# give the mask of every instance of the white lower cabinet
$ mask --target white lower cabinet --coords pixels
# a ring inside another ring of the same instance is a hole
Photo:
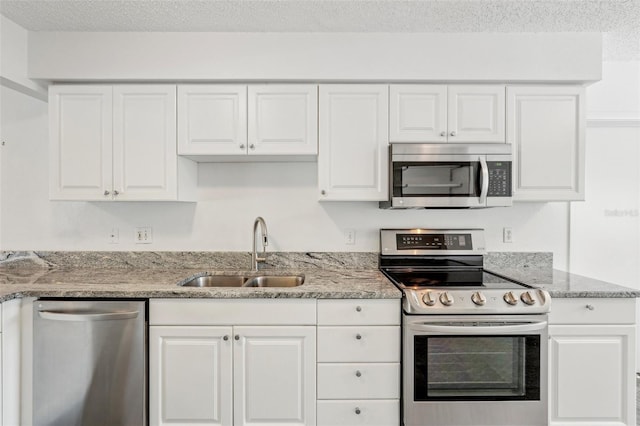
[[[549,370],[550,424],[554,426],[636,426],[635,395],[635,299],[581,299],[554,299],[551,313],[549,317],[550,355]]]
[[[226,303],[222,300],[200,301],[190,304],[188,300],[174,301],[161,300],[156,304],[153,299],[150,303],[150,425],[288,425],[311,426],[316,425],[316,383],[315,379],[316,355],[315,300],[293,301],[260,300],[244,304],[237,301]],[[282,325],[260,326],[261,317],[275,308],[293,314],[281,316]],[[217,324],[223,322],[220,313],[236,307],[232,317],[242,317],[241,323]],[[301,317],[295,315],[296,309],[288,309],[292,303],[305,306],[307,312]],[[195,317],[200,318],[202,325],[180,325],[192,322]],[[190,315],[183,322],[180,310],[188,311]],[[167,306],[173,315],[159,312]]]
[[[150,327],[149,335],[150,373],[150,424],[157,425],[197,423],[211,425],[232,425],[233,401],[232,395],[233,385],[232,356],[231,327],[161,326],[163,327]]]
[[[378,426],[400,425],[400,300],[318,300],[318,389],[317,422],[318,426],[353,426],[357,425]]]
[[[386,400],[346,400],[342,401],[334,400],[328,400],[318,401],[318,425],[335,426],[354,426],[358,425],[369,426],[391,426],[400,424],[399,400],[394,399]]]

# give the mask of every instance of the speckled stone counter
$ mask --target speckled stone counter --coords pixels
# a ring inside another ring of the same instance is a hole
[[[377,270],[377,258],[370,253],[303,253],[287,254],[269,253],[266,268],[258,273],[246,271],[251,257],[246,253],[181,253],[174,255],[167,253],[119,253],[109,252],[57,253],[5,252],[0,255],[0,301],[21,297],[74,297],[121,298],[331,298],[400,298],[402,293]],[[301,274],[305,276],[304,284],[298,287],[261,288],[251,287],[184,287],[177,285],[192,277],[208,274],[282,275]]]
[[[491,271],[541,289],[548,291],[552,298],[576,298],[583,297],[606,298],[631,298],[640,297],[640,291],[638,290],[603,281],[554,269],[521,268],[493,267]]]
[[[378,271],[377,254],[372,252],[360,253],[268,253],[267,262],[260,274],[304,274],[306,279],[302,286],[286,288],[254,288],[218,287],[201,288],[181,287],[177,284],[197,275],[245,272],[250,264],[250,253],[239,252],[0,252],[0,301],[21,297],[82,297],[147,298],[162,297],[185,298],[401,298],[401,292]],[[574,274],[552,269],[553,256],[549,253],[488,253],[485,257],[485,265],[487,269],[530,285],[545,289],[555,298],[589,297],[612,298],[629,298],[640,297],[640,291]]]

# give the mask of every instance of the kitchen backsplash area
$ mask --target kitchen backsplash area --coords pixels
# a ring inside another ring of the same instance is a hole
[[[206,270],[241,270],[250,269],[250,253],[246,252],[111,252],[81,251],[75,252],[63,251],[0,251],[0,269],[27,268],[60,269],[93,268],[201,269]],[[317,269],[338,270],[378,270],[378,252],[267,252],[267,261],[260,269],[277,269],[300,270]],[[553,252],[488,252],[484,258],[486,269],[524,271],[535,271],[551,273],[553,266]]]

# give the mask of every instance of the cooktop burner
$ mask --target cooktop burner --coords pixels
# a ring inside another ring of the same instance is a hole
[[[406,314],[526,314],[548,313],[550,304],[550,296],[546,291],[540,290],[506,277],[484,270],[483,264],[484,244],[484,232],[479,229],[455,230],[403,229],[382,229],[381,236],[380,270],[403,292],[403,309]],[[432,241],[442,242],[436,245],[426,243]]]
[[[382,270],[397,286],[404,288],[448,288],[487,289],[513,289],[530,288],[529,286],[499,276],[483,270],[461,271],[417,271],[408,269],[403,271],[393,270]]]

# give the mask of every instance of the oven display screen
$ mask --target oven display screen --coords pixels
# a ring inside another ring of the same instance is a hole
[[[396,234],[396,245],[398,250],[472,250],[472,245],[471,234],[468,233],[462,234]]]

